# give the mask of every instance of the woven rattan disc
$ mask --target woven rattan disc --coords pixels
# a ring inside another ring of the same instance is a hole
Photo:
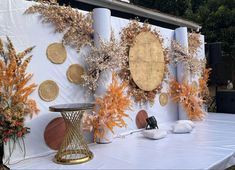
[[[80,84],[82,79],[81,77],[84,73],[84,70],[82,66],[78,64],[73,64],[71,65],[70,65],[67,71],[67,77],[69,81],[76,84]]]
[[[66,50],[63,44],[61,43],[53,43],[49,45],[47,49],[47,56],[50,61],[55,64],[61,64],[66,60],[67,56]]]
[[[159,102],[161,106],[165,106],[168,102],[168,95],[165,93],[161,93],[159,97]]]
[[[44,82],[40,84],[38,92],[41,99],[48,102],[52,101],[56,99],[59,93],[59,88],[57,84],[55,84],[57,83],[51,80],[48,80],[44,81]]]
[[[159,38],[156,37],[153,33],[149,32],[142,32],[136,36],[134,45],[130,48],[129,57],[129,62],[130,70],[132,77],[134,81],[138,87],[145,91],[151,91],[155,89],[160,85],[163,80],[165,71],[165,65],[164,54],[162,46]]]

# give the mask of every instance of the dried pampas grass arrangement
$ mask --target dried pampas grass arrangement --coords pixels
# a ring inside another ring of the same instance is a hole
[[[97,114],[91,115],[85,114],[83,120],[83,129],[88,130],[94,130],[94,140],[95,142],[97,138],[104,138],[106,132],[109,130],[113,133],[114,133],[114,127],[120,127],[118,128],[126,127],[127,125],[124,119],[125,118],[129,118],[129,116],[126,112],[126,110],[130,110],[131,108],[131,100],[130,100],[128,95],[125,95],[125,90],[127,86],[128,85],[124,82],[123,82],[119,84],[118,81],[118,77],[117,75],[113,73],[112,76],[112,82],[108,88],[106,93],[105,96],[101,97],[97,97],[95,102],[96,106],[96,110]]]
[[[92,20],[91,15],[90,13],[86,15],[83,14],[77,10],[72,8],[68,6],[60,6],[56,3],[51,4],[41,3],[41,4],[30,6],[25,12],[26,14],[30,14],[39,13],[42,17],[42,22],[45,23],[52,23],[55,27],[55,32],[63,33],[64,34],[63,39],[63,43],[72,47],[79,51],[81,47],[87,44],[92,44],[92,36],[93,32],[92,25]]]
[[[0,101],[0,133],[1,135],[0,140],[0,144],[7,143],[11,138],[13,141],[13,148],[10,148],[9,152],[12,153],[15,147],[16,141],[20,138],[24,137],[28,133],[30,132],[29,128],[25,126],[25,116],[30,116],[31,118],[34,114],[39,112],[36,101],[28,97],[34,91],[37,85],[29,82],[33,76],[33,74],[27,72],[27,68],[31,60],[32,55],[29,56],[34,47],[30,47],[19,53],[18,54],[11,40],[7,36],[7,41],[6,46],[0,38]]]
[[[112,33],[110,41],[106,41],[100,40],[100,46],[101,47],[97,48],[93,46],[91,48],[90,54],[85,58],[88,69],[87,73],[82,76],[83,80],[83,85],[87,87],[88,87],[89,91],[94,92],[100,84],[98,82],[101,72],[106,70],[113,71],[117,69],[120,69],[126,60],[126,55],[124,54],[125,50],[124,46],[121,43],[121,42],[116,39],[115,38],[114,34]]]
[[[33,0],[36,2],[50,4],[56,4],[57,2],[57,0]]]
[[[203,69],[204,69],[206,63],[206,59],[197,59],[194,53],[190,53],[188,50],[188,48],[184,47],[176,41],[174,39],[171,43],[171,49],[169,50],[170,60],[171,63],[176,66],[176,65],[181,64],[183,65],[185,70],[185,74],[190,74],[199,75],[201,74]],[[185,77],[189,76],[190,75],[185,75]]]
[[[199,90],[195,88],[191,85],[187,83],[183,83],[181,84],[176,81],[177,80],[172,80],[170,83],[170,93],[169,93],[173,100],[173,101],[178,103],[182,105],[187,114],[189,119],[192,120],[202,120],[204,117],[206,113],[203,108],[203,101],[199,96]]]
[[[200,39],[200,34],[195,32],[191,32],[193,33],[188,33],[188,43],[189,53],[195,55],[197,54],[197,50],[201,47],[202,43]]]

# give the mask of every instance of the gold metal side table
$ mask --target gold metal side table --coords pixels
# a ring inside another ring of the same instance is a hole
[[[82,118],[85,111],[93,109],[94,105],[93,103],[78,103],[74,104],[66,104],[53,106],[49,107],[49,110],[53,112],[61,112],[61,114],[65,122],[66,128],[66,134],[60,148],[55,156],[55,161],[56,163],[65,164],[77,164],[86,162],[92,159],[93,158],[93,154],[89,149],[86,143],[83,138],[80,127]]]

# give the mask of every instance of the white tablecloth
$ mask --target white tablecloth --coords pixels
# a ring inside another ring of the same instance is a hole
[[[72,165],[61,165],[57,164],[52,161],[54,154],[39,158],[29,159],[9,167],[16,169],[91,169],[223,169],[235,164],[235,115],[210,113],[206,121],[200,122],[196,122],[196,128],[189,134],[172,134],[170,131],[166,138],[159,140],[150,140],[145,138],[139,133],[134,133],[123,138],[116,138],[111,144],[93,144],[89,146],[94,155],[94,159],[84,164]],[[172,123],[159,126],[160,128],[169,129]]]

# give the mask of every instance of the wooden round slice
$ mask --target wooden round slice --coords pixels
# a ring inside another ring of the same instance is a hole
[[[84,70],[82,66],[78,64],[73,64],[71,65],[70,65],[67,71],[67,79],[71,82],[75,84],[80,84],[82,79],[81,77],[84,73]]]
[[[49,45],[47,49],[47,56],[50,61],[55,64],[60,64],[64,63],[65,59],[66,61],[67,55],[66,50],[63,44],[61,43],[53,43]]]
[[[146,111],[145,110],[141,110],[137,113],[136,118],[136,124],[138,129],[145,128],[147,125],[146,119],[148,118],[148,115]]]
[[[44,138],[45,142],[49,148],[56,150],[58,150],[60,147],[64,138],[66,132],[66,128],[64,120],[62,117],[58,117],[49,122],[49,123],[46,127],[44,133]]]
[[[159,102],[161,106],[165,106],[168,102],[168,97],[167,93],[161,93],[159,97]]]
[[[57,83],[51,80],[47,80],[45,81],[44,82],[40,84],[38,92],[41,99],[47,102],[48,102],[52,101],[56,99],[59,93],[59,88],[57,84],[55,84]]]
[[[136,36],[134,45],[130,48],[129,57],[129,61],[130,71],[134,81],[139,88],[145,91],[151,91],[155,89],[160,85],[163,80],[165,72],[165,65],[166,65],[165,61],[164,52],[161,43],[160,39],[156,37],[153,33],[149,32],[142,32]]]

